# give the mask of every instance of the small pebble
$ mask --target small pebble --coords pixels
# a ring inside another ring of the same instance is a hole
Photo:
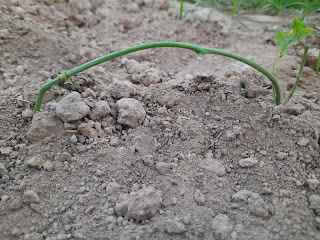
[[[45,162],[45,160],[39,157],[34,157],[30,158],[30,159],[26,161],[26,164],[34,168],[39,169],[42,167]]]
[[[72,157],[70,153],[66,152],[62,152],[60,157],[60,161],[64,162],[65,161],[70,161]]]
[[[53,142],[53,138],[50,136],[46,137],[43,139],[43,144],[48,144]]]
[[[236,139],[236,135],[234,131],[233,130],[229,130],[227,131],[226,132],[226,136],[228,141],[231,141]]]
[[[146,115],[146,112],[142,103],[141,104],[138,100],[131,98],[122,98],[116,102],[116,107],[118,111],[118,116],[117,121],[119,124],[126,125],[132,128],[139,127],[137,126],[141,125]]]
[[[101,124],[102,123],[95,123],[94,126],[96,130],[100,131],[102,129]]]
[[[168,11],[168,10],[170,7],[170,3],[168,2],[165,2],[161,3],[161,5],[159,7],[160,10],[164,11]]]
[[[218,177],[222,177],[226,175],[226,170],[224,166],[222,166],[218,168],[216,172],[216,173]]]
[[[231,208],[234,209],[238,209],[239,208],[239,204],[235,203],[231,203]]]
[[[232,222],[228,216],[224,214],[219,214],[213,218],[211,224],[214,237],[217,240],[225,240],[230,239],[230,235],[234,227]]]
[[[121,187],[118,183],[114,182],[110,182],[107,186],[106,189],[106,193],[109,195],[113,195],[118,192],[120,191]]]
[[[167,210],[166,212],[165,210],[164,217],[171,218],[171,219],[174,218],[174,212],[170,210]]]
[[[11,35],[8,29],[4,29],[0,30],[0,38],[4,39],[8,39],[10,36]]]
[[[65,225],[64,230],[66,231],[70,231],[72,228],[72,226],[70,225]]]
[[[0,189],[0,198],[5,195],[6,195],[6,191],[2,189]]]
[[[280,196],[287,198],[290,196],[290,192],[289,191],[285,189],[281,189],[280,192],[279,190]]]
[[[44,170],[45,170],[49,172],[53,171],[54,169],[54,165],[50,162],[52,161],[46,161],[43,165]]]
[[[252,167],[258,164],[258,160],[255,158],[244,158],[246,159],[241,159],[239,162],[240,167],[245,168]]]
[[[8,173],[8,171],[5,167],[4,164],[0,163],[0,177]]]
[[[178,203],[178,199],[175,197],[173,197],[172,200],[172,205],[176,205]]]
[[[310,142],[310,140],[309,139],[301,138],[297,143],[298,145],[303,147],[308,145]]]
[[[7,195],[5,195],[1,197],[1,199],[0,203],[3,204],[7,202],[9,198],[9,196]]]
[[[6,174],[4,175],[3,175],[1,180],[3,183],[7,183],[9,181],[10,177]]]
[[[76,135],[72,135],[70,138],[70,142],[73,143],[77,143],[78,139],[77,139]]]
[[[171,123],[168,121],[163,121],[162,124],[164,127],[170,129],[171,127]]]
[[[19,237],[21,234],[20,228],[19,230],[17,227],[14,227],[11,232],[11,236],[17,238],[15,237]]]
[[[202,107],[198,107],[200,108],[196,108],[192,110],[193,114],[197,117],[200,118],[205,119],[206,115],[206,109]]]
[[[83,123],[81,124],[80,124],[78,128],[81,133],[85,136],[89,138],[95,138],[99,135],[98,134],[97,130],[90,126],[91,125],[87,123]]]
[[[287,159],[288,155],[288,153],[283,152],[279,152],[277,155],[277,159],[279,160],[283,160]]]
[[[73,122],[81,119],[88,115],[90,111],[90,107],[86,105],[84,101],[82,100],[81,95],[77,92],[74,91],[69,94],[61,99],[56,105],[55,111],[57,116],[61,118],[64,122]],[[84,127],[85,129],[83,130],[88,130]]]
[[[146,155],[144,156],[143,157],[143,161],[145,165],[149,166],[153,166],[154,164],[154,157],[151,155]]]
[[[296,115],[300,115],[304,110],[305,112],[306,107],[305,107],[301,104],[296,104],[292,105],[288,105],[285,107],[285,111],[290,114],[293,115],[298,116]]]
[[[175,219],[171,219],[165,220],[165,231],[170,234],[180,234],[186,232],[186,228],[184,224],[178,219],[174,218]]]
[[[88,215],[92,213],[94,211],[95,207],[95,206],[92,205],[90,206],[85,210],[85,214]]]
[[[280,116],[278,115],[274,115],[272,118],[273,121],[278,122],[280,120]]]
[[[315,215],[319,215],[320,217],[320,196],[315,194],[313,196],[312,194],[309,198],[309,204],[311,209],[313,209],[313,211],[317,214]]]
[[[242,128],[238,126],[234,126],[233,128],[233,132],[237,135],[241,135],[242,134],[241,129]]]
[[[20,76],[22,76],[24,73],[24,66],[21,65],[16,68],[16,73]]]
[[[8,154],[9,156],[12,151],[12,147],[0,147],[0,154],[8,156]]]
[[[311,190],[315,190],[318,186],[319,184],[319,180],[315,179],[307,179],[306,182]]]
[[[32,190],[27,190],[29,191],[25,191],[23,197],[23,202],[26,203],[39,203],[41,202],[39,196]]]
[[[108,216],[109,215],[113,215],[114,213],[114,208],[109,208],[107,211]]]
[[[260,154],[264,156],[268,155],[267,154],[267,151],[265,150],[260,150]]]
[[[32,118],[32,117],[34,113],[35,112],[30,109],[27,109],[23,111],[22,114],[22,118],[27,119]]]
[[[197,203],[197,205],[201,206],[205,204],[205,196],[204,194],[199,191],[201,190],[196,190],[194,194],[194,198],[196,203]]]
[[[158,173],[164,174],[168,173],[171,169],[171,164],[170,164],[163,162],[157,162],[156,165],[156,169],[160,172]]]
[[[120,141],[118,137],[114,136],[111,136],[110,139],[110,143],[109,141],[110,146],[116,147],[120,145]]]

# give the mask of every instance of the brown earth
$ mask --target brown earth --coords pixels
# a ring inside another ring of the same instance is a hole
[[[218,55],[205,55],[199,60],[195,53],[184,49],[166,48],[146,50],[112,60],[72,77],[70,84],[54,86],[46,95],[40,112],[34,115],[33,110],[38,91],[42,84],[64,71],[111,52],[143,43],[159,41],[179,41],[217,48],[236,53],[255,61],[270,71],[277,51],[273,38],[277,28],[284,25],[266,22],[288,21],[293,18],[256,15],[238,21],[220,13],[200,8],[189,13],[183,21],[178,20],[179,4],[174,2],[156,1],[154,6],[147,0],[73,0],[56,2],[52,0],[0,0],[0,180],[0,239],[220,239],[320,239],[320,159],[319,155],[320,107],[320,79],[315,73],[314,58],[309,57],[298,91],[286,106],[275,106],[269,82],[262,74],[240,62]],[[278,61],[275,75],[284,94],[290,89],[298,72],[302,48],[296,47]]]

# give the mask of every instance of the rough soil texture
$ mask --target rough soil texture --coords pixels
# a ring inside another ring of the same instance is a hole
[[[40,113],[33,114],[34,103],[40,86],[63,71],[108,53],[142,43],[158,41],[181,41],[235,52],[255,61],[271,71],[273,60],[277,50],[273,42],[273,36],[278,26],[245,21],[247,28],[229,17],[206,9],[190,12],[182,22],[177,20],[179,5],[157,1],[153,7],[150,0],[73,0],[56,2],[52,0],[0,0],[0,72],[0,239],[60,240],[65,239],[181,239],[249,240],[320,239],[320,159],[319,155],[320,107],[320,79],[316,76],[313,60],[309,59],[298,92],[286,106],[274,106],[269,81],[254,69],[236,61],[221,56],[205,55],[200,61],[192,51],[181,49],[155,49],[138,52],[102,64],[71,78],[71,84],[55,86],[46,95]],[[276,76],[285,94],[296,78],[302,49],[297,47],[278,62]]]

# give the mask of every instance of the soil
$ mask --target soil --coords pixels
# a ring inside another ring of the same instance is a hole
[[[265,22],[293,19],[289,18],[255,15],[240,22],[220,13],[201,8],[190,12],[182,22],[178,20],[179,4],[174,2],[139,0],[71,0],[67,1],[39,0],[0,0],[0,64],[0,239],[214,239],[218,240],[231,239],[320,239],[320,138],[320,81],[315,72],[314,58],[309,58],[296,94],[288,104],[276,106],[273,102],[271,85],[264,76],[245,64],[218,55],[205,55],[199,60],[195,53],[184,49],[166,48],[145,50],[109,61],[70,78],[70,84],[55,85],[46,95],[40,112],[34,115],[33,110],[39,87],[64,71],[111,52],[143,43],[159,41],[179,41],[222,49],[242,55],[257,62],[270,71],[277,51],[273,38],[277,28],[284,25]],[[275,75],[285,96],[295,80],[301,59],[301,47],[295,47],[279,60]]]

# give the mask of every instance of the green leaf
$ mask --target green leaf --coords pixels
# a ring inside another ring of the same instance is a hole
[[[285,55],[288,50],[291,46],[296,44],[300,42],[304,42],[306,38],[306,37],[310,35],[313,29],[309,27],[305,28],[306,23],[301,21],[296,17],[295,17],[293,21],[293,25],[291,26],[292,30],[288,33],[284,33],[279,30],[277,30],[278,32],[275,36],[275,41],[278,46],[279,46],[280,52],[280,58],[284,55]]]

